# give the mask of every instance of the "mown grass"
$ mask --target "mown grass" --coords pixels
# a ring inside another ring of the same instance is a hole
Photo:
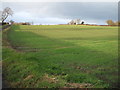
[[[64,25],[50,25],[44,26],[46,25],[34,26],[26,26],[23,25],[19,26],[12,26],[10,30],[6,31],[7,33],[3,32],[3,39],[7,38],[6,42],[10,42],[8,46],[12,46],[12,48],[4,46],[9,43],[4,43],[3,46],[3,64],[6,81],[9,82],[10,87],[47,87],[51,88],[55,87],[85,87],[100,88],[117,87],[118,73],[118,32],[117,27],[94,26]]]

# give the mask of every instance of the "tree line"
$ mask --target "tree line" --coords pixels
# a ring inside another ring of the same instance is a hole
[[[119,25],[120,27],[120,21],[117,21],[115,22],[111,20],[107,20],[106,22],[108,25],[117,26]]]
[[[8,17],[8,16],[12,16],[13,14],[13,12],[11,8],[7,7],[2,11],[0,11],[0,20],[2,24],[3,24]],[[68,25],[75,25],[84,24],[84,21],[80,22],[82,21],[79,19],[73,19],[75,20],[70,20],[72,21],[68,22]],[[106,22],[108,25],[115,26],[120,26],[120,21],[117,21],[115,22],[111,20],[107,20]],[[11,24],[15,22],[13,21],[12,19],[10,22]],[[22,23],[23,25],[25,24],[23,23]],[[24,23],[27,24],[29,23]]]

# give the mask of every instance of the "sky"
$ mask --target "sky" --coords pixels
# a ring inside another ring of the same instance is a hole
[[[10,7],[14,13],[13,16],[9,17],[6,21],[13,20],[16,22],[33,22],[33,23],[38,25],[41,24],[51,25],[54,24],[66,24],[73,19],[80,19],[80,20],[85,22],[85,24],[92,24],[105,25],[107,20],[112,19],[110,20],[117,21],[118,19],[118,2],[2,2],[2,10],[6,7]]]

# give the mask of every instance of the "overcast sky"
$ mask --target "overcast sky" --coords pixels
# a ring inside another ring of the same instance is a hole
[[[71,19],[78,19],[78,18],[83,21],[87,24],[106,24],[106,20],[110,19],[114,21],[117,21],[118,19],[118,3],[116,2],[3,2],[2,4],[3,8],[8,7],[10,7],[13,11],[14,12],[13,16],[8,18],[7,20],[11,20],[11,19],[17,22],[34,22],[34,24],[64,24],[68,23]]]

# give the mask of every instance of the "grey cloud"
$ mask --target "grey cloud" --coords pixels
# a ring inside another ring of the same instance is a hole
[[[117,21],[118,15],[118,3],[116,2],[47,2],[49,3],[45,2],[36,2],[24,3],[26,2],[20,3],[15,2],[9,3],[5,2],[4,4],[3,2],[3,8],[5,8],[7,6],[11,7],[13,9],[15,17],[14,15],[13,19],[18,21],[22,20],[26,21],[25,20],[29,21],[33,20],[33,21],[38,23],[40,22],[41,24],[43,20],[43,23],[63,23],[67,23],[69,19],[74,19],[79,18],[84,20],[90,23],[94,23],[101,24],[103,21],[103,25],[104,24],[106,20],[111,19],[115,21]],[[28,19],[27,17],[28,15]],[[65,21],[66,19],[66,22]]]

